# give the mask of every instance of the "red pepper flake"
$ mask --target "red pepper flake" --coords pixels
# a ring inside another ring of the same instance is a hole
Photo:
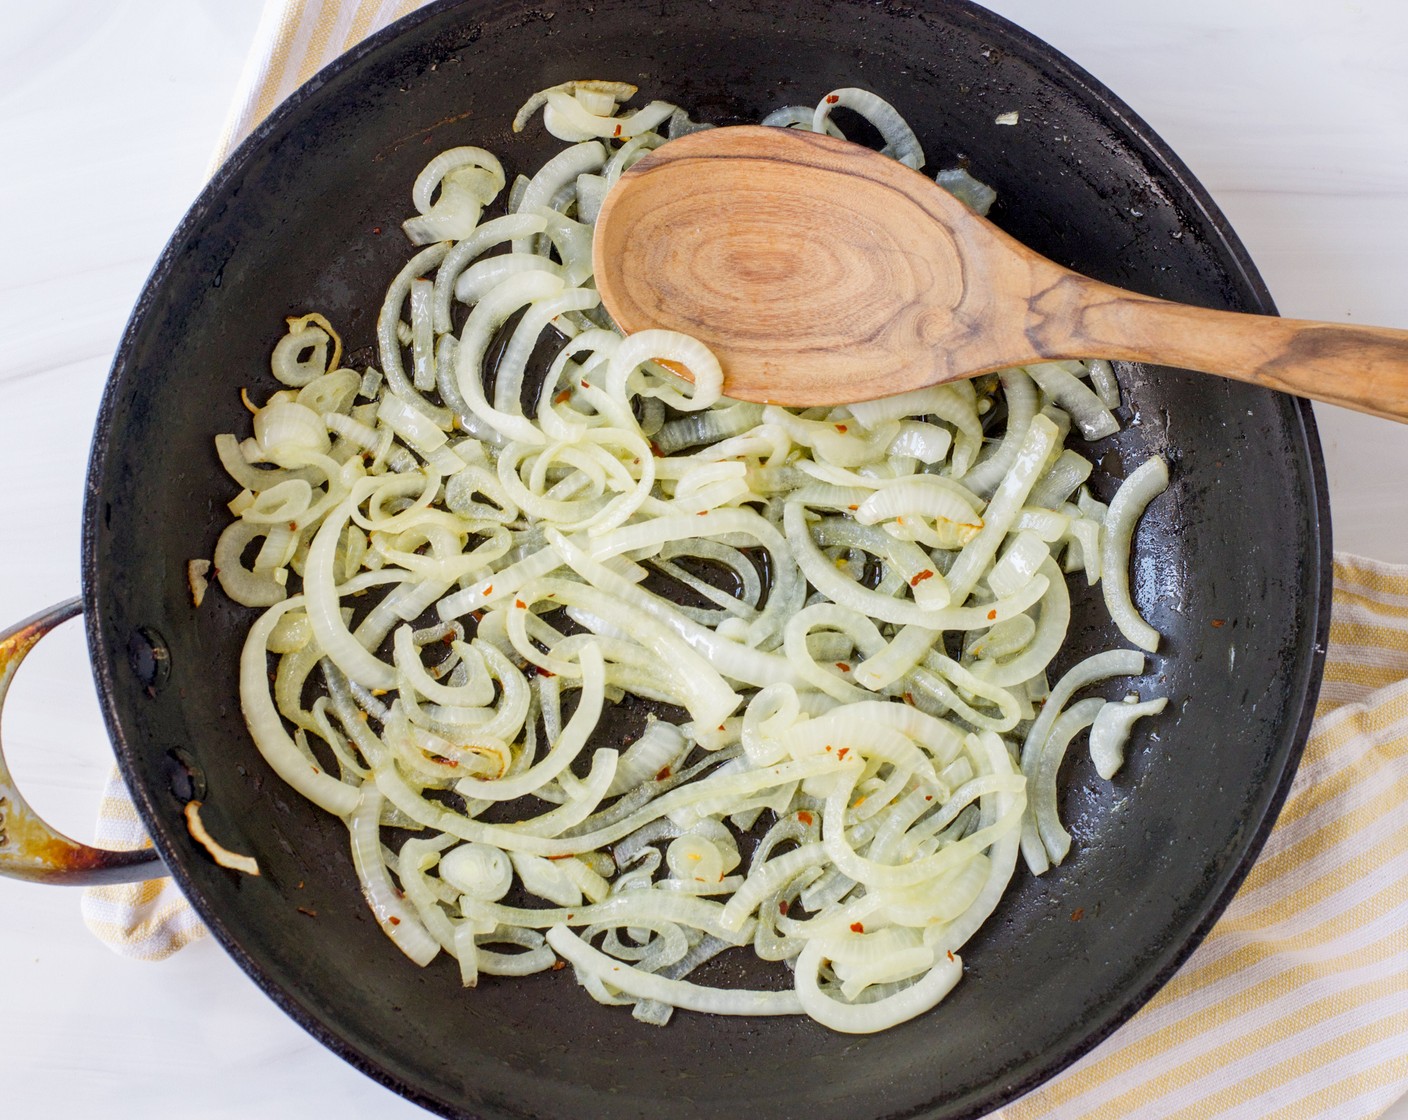
[[[667,779],[671,776],[671,767],[667,765],[657,772],[655,779],[657,781],[663,781]]]
[[[561,959],[556,959],[550,968],[554,971],[560,971],[566,967],[566,962]]]
[[[915,587],[920,583],[931,578],[935,575],[934,571],[929,569],[924,569],[913,576],[909,581],[911,587]]]
[[[915,706],[915,701],[912,692],[906,691],[903,695],[903,699],[906,704],[911,706]]]
[[[697,511],[697,516],[707,516],[709,512],[708,510]]]
[[[1080,921],[1085,917],[1085,912],[1083,908],[1078,908],[1071,913],[1070,918],[1071,921],[1076,922]]]
[[[809,811],[803,810],[797,813],[797,819],[803,824],[809,826],[814,823],[814,817]]]
[[[988,620],[996,620],[998,611],[995,609],[993,609],[988,612],[987,616]]]
[[[1226,619],[1211,619],[1211,625],[1215,628],[1222,628],[1226,623]]]
[[[864,933],[864,927],[862,922],[858,921],[850,924],[850,930],[855,933]]]
[[[844,434],[849,430],[847,425],[838,423],[834,425],[837,432]]]
[[[832,745],[827,744],[825,748],[825,751],[829,752],[833,750],[833,749]]]
[[[572,858],[571,853],[567,854],[556,854],[545,857],[551,861],[557,861]]]
[[[486,585],[483,591],[483,595],[487,596],[492,594],[494,585],[490,584]]]
[[[831,94],[825,98],[826,104],[835,104],[839,102],[839,95]]]
[[[851,671],[851,667],[848,663],[842,662],[836,662],[835,665],[842,673]]]
[[[846,747],[842,747],[836,752],[838,760],[844,760],[845,756],[849,753],[850,748]]]
[[[858,504],[852,504],[847,506],[848,510],[853,512],[858,511]]]
[[[288,523],[288,527],[291,532],[298,532],[298,523],[295,521],[291,521]]]
[[[398,917],[393,915],[388,917],[388,922],[393,926],[399,926],[401,923],[401,919]]]
[[[380,235],[383,229],[379,226],[374,226],[371,231],[373,235]]]
[[[515,601],[515,607],[519,609],[525,609],[526,605],[524,601],[516,598]]]
[[[724,724],[720,724],[717,731],[723,732],[726,730],[726,726]]]
[[[584,389],[590,388],[589,383],[585,380],[580,380],[580,386]]]
[[[951,950],[947,950],[946,952],[948,960],[951,962],[955,960],[954,954]]]
[[[933,799],[933,795],[925,795],[924,801],[931,802]]]
[[[788,901],[784,899],[779,901],[778,906],[779,913],[784,916],[788,913],[789,907]]]
[[[557,393],[553,398],[553,404],[561,404],[570,399],[571,395],[571,390],[565,389]]]
[[[622,126],[618,124],[614,127],[613,134],[613,138],[619,138],[622,133]]]
[[[316,910],[303,907],[296,907],[297,912],[301,913],[309,917],[314,918],[318,916]]]

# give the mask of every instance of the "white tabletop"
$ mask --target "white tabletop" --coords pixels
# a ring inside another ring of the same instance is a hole
[[[109,361],[132,303],[165,240],[200,187],[259,14],[258,0],[0,0],[0,582],[0,624],[16,620],[78,592],[80,508],[88,443]],[[1408,327],[1408,8],[1397,0],[1191,0],[1153,5],[1115,0],[994,0],[990,5],[1071,55],[1123,97],[1178,151],[1228,214],[1286,315]],[[134,964],[109,953],[81,925],[75,891],[0,880],[0,1114],[50,1117],[389,1118],[425,1115],[325,1052],[288,1019],[208,940],[159,965]],[[6,755],[31,801],[65,831],[87,838],[110,759],[76,624],[41,645],[20,675],[4,717]],[[1329,468],[1336,546],[1387,560],[1408,562],[1408,428],[1325,407],[1317,410]],[[1408,1101],[1387,1115],[1408,1120]]]

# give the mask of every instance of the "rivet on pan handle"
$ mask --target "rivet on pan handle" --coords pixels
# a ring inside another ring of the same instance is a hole
[[[32,809],[16,789],[0,748],[0,875],[39,882],[75,885],[131,882],[163,876],[167,871],[154,850],[107,851],[77,842],[51,828]],[[77,597],[36,615],[0,634],[0,709],[16,670],[35,644],[60,624],[82,612],[82,602]]]

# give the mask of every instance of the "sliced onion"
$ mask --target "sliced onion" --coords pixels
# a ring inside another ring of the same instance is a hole
[[[1030,793],[1037,830],[1052,862],[1059,865],[1070,851],[1071,837],[1060,821],[1057,809],[1057,775],[1070,742],[1077,733],[1092,724],[1105,702],[1096,698],[1078,702],[1062,712],[1052,724],[1033,767],[1025,769],[1032,789]]]
[[[516,213],[531,213],[553,209],[551,204],[558,192],[569,185],[574,187],[578,176],[600,171],[606,161],[606,150],[599,142],[592,141],[571,146],[548,161],[530,181],[515,209]],[[513,240],[513,252],[518,253],[532,252],[532,245],[527,238],[520,237]]]
[[[638,998],[658,1000],[683,1009],[720,1014],[769,1016],[799,1013],[801,1006],[798,996],[792,992],[755,991],[704,987],[683,980],[672,980],[641,971],[622,962],[615,961],[594,949],[564,926],[555,926],[548,930],[547,939],[552,948],[581,972],[590,972],[611,987]]]
[[[357,806],[348,819],[354,866],[368,905],[386,935],[409,957],[419,965],[426,966],[438,953],[441,947],[431,936],[420,919],[404,901],[392,883],[383,859],[379,833],[382,797],[375,787],[363,786]]]
[[[1118,704],[1107,704],[1096,715],[1090,733],[1090,753],[1098,773],[1106,780],[1113,778],[1123,764],[1126,744],[1134,723],[1138,719],[1161,712],[1167,704],[1167,698],[1162,697],[1139,704],[1137,697]]]
[[[562,91],[549,91],[544,112],[544,124],[551,135],[567,141],[580,141],[595,138],[629,138],[654,128],[668,119],[675,110],[675,105],[661,101],[655,101],[625,116],[599,115],[591,112],[577,99]]]
[[[981,216],[986,216],[997,197],[997,192],[971,175],[965,168],[953,168],[939,171],[935,177],[936,183]]]
[[[837,107],[849,108],[863,116],[880,132],[886,143],[883,153],[912,168],[918,169],[924,166],[924,154],[917,138],[893,106],[868,90],[848,87],[831,91],[821,99],[814,112],[811,128],[815,133],[823,131],[833,109]]]
[[[1100,398],[1077,379],[1069,367],[1075,367],[1084,373],[1084,367],[1074,362],[1066,363],[1054,362],[1029,365],[1024,368],[1047,396],[1069,412],[1085,440],[1094,440],[1106,437],[1118,431],[1118,422]]]
[[[1159,634],[1140,615],[1131,598],[1129,583],[1129,561],[1134,530],[1147,505],[1168,486],[1168,466],[1161,457],[1153,457],[1136,469],[1118,488],[1105,520],[1101,552],[1101,569],[1106,607],[1123,635],[1140,648],[1153,652],[1158,648]]]
[[[418,963],[444,949],[458,958],[461,984],[571,964],[592,997],[662,1026],[676,1007],[735,1014],[808,1012],[838,1031],[883,1029],[932,1007],[962,973],[956,953],[995,909],[1022,851],[1036,871],[1067,853],[1055,785],[1070,735],[1096,712],[1091,751],[1111,773],[1138,705],[1070,700],[1083,683],[1142,670],[1143,654],[1112,650],[1047,685],[1071,612],[1062,567],[1096,577],[1123,570],[1153,466],[1131,476],[1108,511],[1085,490],[1090,462],[1060,446],[1073,425],[1093,439],[1112,429],[1112,376],[1104,366],[1054,362],[844,407],[786,409],[723,400],[720,363],[692,337],[660,330],[623,337],[600,307],[593,276],[593,221],[609,189],[646,152],[698,125],[664,102],[620,112],[636,88],[620,82],[566,82],[530,98],[514,127],[541,108],[548,132],[577,141],[509,190],[508,215],[481,223],[481,210],[506,184],[496,158],[468,146],[432,158],[412,188],[411,242],[430,242],[393,279],[376,321],[382,369],[340,370],[341,338],[321,315],[292,320],[271,361],[285,388],[256,408],[252,438],[220,437],[216,450],[239,488],[213,563],[230,595],[268,606],[241,658],[241,701],[256,745],[285,782],[348,824],[359,883],[382,928]],[[837,104],[868,116],[895,157],[918,167],[920,145],[892,107],[868,92],[843,88],[812,109],[775,113],[767,123],[839,133],[829,114]],[[730,992],[684,979],[725,947],[744,946],[794,969],[792,992]],[[597,747],[607,704],[674,704],[688,716]],[[1000,379],[1006,395],[1007,431],[990,444],[983,429]],[[542,361],[548,374],[530,401],[523,386]],[[1014,731],[1029,722],[1019,768]],[[504,906],[514,889],[537,901]]]

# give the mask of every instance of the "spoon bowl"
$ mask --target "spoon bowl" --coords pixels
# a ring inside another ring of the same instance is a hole
[[[832,405],[875,398],[1037,361],[1090,358],[1138,361],[1212,373],[1402,421],[1408,421],[1408,331],[1276,318],[1192,307],[1131,292],[1073,272],[1028,249],[922,174],[872,150],[823,134],[755,125],[699,131],[663,145],[631,167],[607,196],[597,221],[593,252],[596,280],[608,312],[625,332],[669,328],[704,342],[721,361],[726,396],[783,405]]]

